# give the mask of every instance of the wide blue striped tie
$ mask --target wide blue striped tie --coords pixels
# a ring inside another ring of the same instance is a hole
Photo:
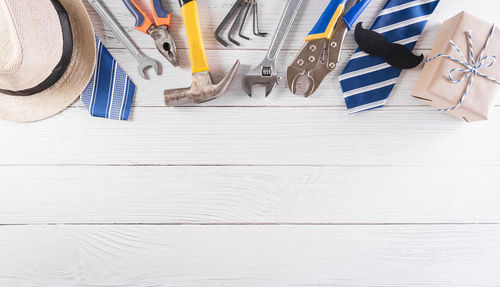
[[[135,91],[135,85],[126,74],[103,45],[101,41],[96,36],[97,57],[95,70],[90,82],[81,96],[81,100],[88,109],[92,116],[100,117],[118,120],[128,120],[132,104]]]
[[[388,99],[394,86],[402,70],[390,66],[383,58],[369,55],[357,49],[339,78],[347,108],[351,114],[373,109],[383,107]],[[438,4],[440,0],[388,0],[386,4],[375,21],[371,29],[383,35],[390,42],[401,44],[412,50],[415,46],[428,21]]]

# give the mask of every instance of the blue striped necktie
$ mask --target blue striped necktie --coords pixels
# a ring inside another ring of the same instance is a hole
[[[93,116],[118,120],[128,120],[132,104],[135,91],[135,85],[126,74],[103,45],[101,41],[96,36],[97,56],[95,70],[90,82],[81,96],[81,100]]]
[[[346,104],[350,114],[382,107],[384,106],[391,93],[402,70],[390,66],[383,58],[368,55],[358,49],[354,54],[339,78]],[[440,0],[388,0],[386,4],[375,21],[371,29],[383,35],[390,42],[401,44],[412,50],[415,46],[428,21],[438,4]]]

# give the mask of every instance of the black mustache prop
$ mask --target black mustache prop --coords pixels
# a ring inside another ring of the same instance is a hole
[[[412,53],[407,47],[399,44],[390,43],[379,33],[369,30],[363,28],[362,23],[358,23],[355,29],[355,39],[361,50],[371,55],[384,58],[388,64],[399,69],[411,69],[416,67],[423,61],[424,57],[423,55],[417,56]]]

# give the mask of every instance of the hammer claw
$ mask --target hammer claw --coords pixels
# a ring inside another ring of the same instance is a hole
[[[240,62],[238,59],[227,75],[217,84],[219,93],[217,94],[221,94],[225,92],[236,75],[240,64]]]
[[[194,103],[198,104],[213,100],[217,98],[225,92],[236,75],[240,64],[239,59],[234,65],[230,71],[218,84],[214,84],[211,75],[209,71],[193,73],[193,79],[191,87],[182,89],[170,90],[165,91],[165,104],[170,107],[190,104]]]

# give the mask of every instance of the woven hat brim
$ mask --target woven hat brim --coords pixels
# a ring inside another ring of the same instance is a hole
[[[29,96],[15,96],[5,95],[0,93],[0,118],[10,121],[17,122],[32,122],[42,120],[57,114],[64,110],[77,100],[88,84],[93,73],[96,59],[96,46],[94,32],[90,18],[84,4],[79,0],[59,0],[66,10],[69,17],[73,35],[73,40],[74,46],[72,60],[62,78],[55,85],[40,93]]]

